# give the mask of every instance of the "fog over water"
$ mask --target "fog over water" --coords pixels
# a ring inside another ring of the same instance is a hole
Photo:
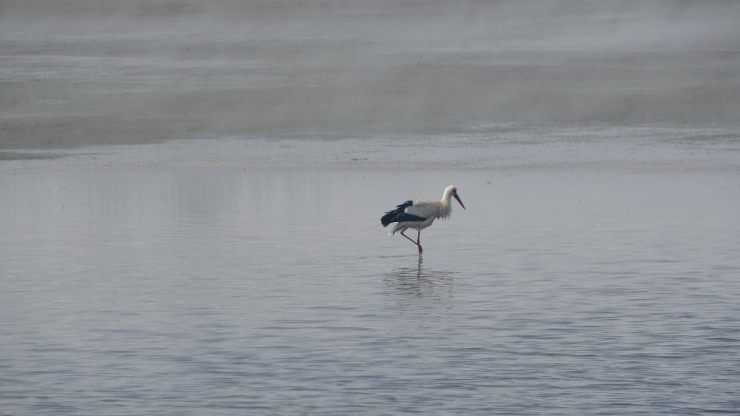
[[[740,108],[740,5],[732,1],[684,2],[662,1],[550,1],[546,2],[418,1],[188,1],[7,1],[0,4],[0,148],[33,148],[158,141],[166,139],[263,136],[354,135],[411,132],[444,132],[493,123],[736,123]]]

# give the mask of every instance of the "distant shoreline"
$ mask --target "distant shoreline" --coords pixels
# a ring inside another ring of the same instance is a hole
[[[114,144],[58,149],[0,150],[0,169],[103,167],[118,168],[209,168],[249,170],[317,170],[484,171],[516,172],[539,171],[563,172],[567,171],[678,172],[715,171],[740,172],[740,128],[694,127],[652,127],[553,125],[528,126],[497,125],[458,133],[368,135],[360,137],[341,137],[313,136],[301,138],[270,137],[254,138],[237,137],[217,139],[181,140],[131,145]]]

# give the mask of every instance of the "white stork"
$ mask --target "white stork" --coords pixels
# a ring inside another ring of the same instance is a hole
[[[421,255],[423,250],[420,241],[420,231],[432,225],[436,218],[447,219],[451,215],[452,209],[451,198],[454,197],[465,210],[465,206],[457,194],[457,187],[450,185],[444,191],[442,199],[438,201],[430,200],[409,200],[399,205],[394,209],[387,212],[381,217],[381,224],[385,227],[392,223],[397,223],[390,234],[392,235],[398,232],[418,247],[419,254]],[[416,242],[403,232],[410,228],[418,230],[417,238]]]

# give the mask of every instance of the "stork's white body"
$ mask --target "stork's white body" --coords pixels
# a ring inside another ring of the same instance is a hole
[[[391,234],[411,228],[417,230],[421,230],[431,226],[435,219],[448,219],[452,212],[451,193],[445,192],[443,199],[439,201],[431,200],[424,200],[414,199],[412,205],[405,208],[404,212],[421,218],[426,218],[422,221],[405,221],[397,223],[392,230]]]
[[[420,231],[432,225],[435,219],[446,219],[450,217],[452,210],[451,199],[454,197],[460,204],[465,209],[464,205],[457,194],[457,188],[451,185],[445,189],[442,199],[438,201],[430,200],[410,200],[397,206],[396,209],[386,212],[381,219],[382,226],[386,226],[393,222],[397,223],[392,230],[391,234],[398,232],[418,246],[419,254],[423,253],[420,241]],[[404,231],[410,228],[418,230],[417,240],[415,241],[404,234]]]

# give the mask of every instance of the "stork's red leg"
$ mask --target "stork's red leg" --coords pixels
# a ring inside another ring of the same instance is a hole
[[[423,250],[419,242],[420,236],[420,231],[419,229],[419,233],[417,236],[417,241],[415,241],[406,235],[404,233],[405,230],[400,232],[403,236],[416,245],[417,245],[420,256],[421,255]]]
[[[406,235],[404,234],[405,230],[404,230],[399,233],[402,235],[410,241],[418,246],[418,243],[416,242],[412,239]]]
[[[416,245],[417,245],[420,256],[421,255],[423,251],[422,247],[420,243],[420,230],[418,230]]]

